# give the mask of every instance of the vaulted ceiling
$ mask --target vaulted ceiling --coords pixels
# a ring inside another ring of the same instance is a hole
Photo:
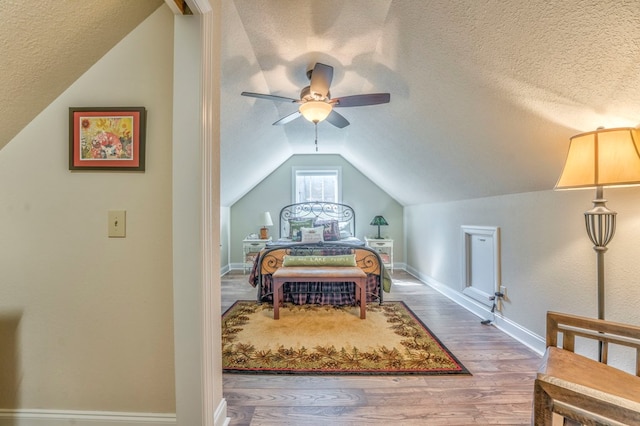
[[[87,1],[67,0],[0,0],[0,71],[0,150],[27,124],[125,36],[162,4],[164,0],[91,0]]]
[[[224,3],[222,120],[223,140],[223,198],[229,203],[292,153],[314,153],[314,126],[302,118],[280,127],[271,124],[296,109],[294,105],[238,96],[242,90],[294,97],[309,83],[304,72],[318,61],[335,67],[331,96],[376,92],[391,92],[390,104],[339,110],[352,124],[340,130],[323,121],[317,128],[320,153],[339,153],[400,202],[406,205],[551,189],[560,174],[570,135],[604,126],[637,125],[640,114],[640,2],[603,1],[495,0],[372,0],[329,1],[236,0]]]
[[[294,153],[315,154],[315,126],[301,118],[280,127],[271,124],[296,109],[297,105],[239,96],[242,90],[297,98],[301,88],[309,84],[305,72],[318,61],[334,67],[331,97],[389,91],[390,104],[339,109],[351,124],[341,130],[323,121],[318,126],[318,153],[338,153],[404,205],[445,201],[551,189],[560,174],[570,135],[600,127],[637,126],[640,112],[640,1],[587,0],[457,0],[223,0],[221,116],[221,204],[231,205]],[[100,0],[80,2],[69,0],[4,0],[0,2],[1,38],[14,40],[20,48],[1,47],[3,78],[0,82],[0,147],[134,26],[161,4],[161,0]],[[78,58],[89,49],[90,60]],[[124,16],[130,17],[130,24],[120,25]],[[117,18],[119,25],[107,24]]]

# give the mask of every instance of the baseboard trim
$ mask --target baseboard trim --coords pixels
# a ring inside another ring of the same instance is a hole
[[[230,263],[228,266],[228,271],[235,270],[249,270],[245,268],[244,263]]]
[[[414,268],[408,266],[404,269],[412,275],[424,283],[459,305],[482,319],[490,319],[492,325],[499,329],[535,352],[542,356],[546,348],[545,339],[522,326],[498,313],[491,313],[490,308],[476,301],[427,275],[421,273]]]
[[[0,426],[67,426],[71,424],[75,426],[165,426],[169,425],[177,426],[176,413],[144,413],[64,410],[32,409],[0,409]],[[228,426],[231,420],[227,416],[227,400],[223,398],[216,409],[214,415],[214,426]]]
[[[159,413],[142,413],[91,411],[61,410],[35,409],[0,409],[0,425],[23,426],[67,426],[70,424],[77,426],[111,426],[115,425],[122,426],[156,426],[177,425],[176,416],[174,413],[163,414]]]
[[[230,271],[230,267],[229,264],[228,264],[223,267],[222,267],[220,272],[220,276],[222,276],[229,272]]]
[[[231,419],[227,415],[227,403],[225,398],[223,397],[215,411],[214,416],[214,426],[228,426]]]

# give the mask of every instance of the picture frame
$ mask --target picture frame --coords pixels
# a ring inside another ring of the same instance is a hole
[[[69,170],[109,170],[132,171],[145,171],[145,165],[146,108],[142,107],[69,107]]]

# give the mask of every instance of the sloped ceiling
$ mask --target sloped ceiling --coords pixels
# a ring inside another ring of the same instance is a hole
[[[552,189],[560,173],[570,136],[602,126],[637,126],[640,114],[640,2],[601,1],[381,0],[319,1],[237,0],[224,3],[222,121],[222,202],[230,204],[292,153],[314,153],[314,126],[302,118],[284,126],[271,126],[277,119],[295,110],[295,105],[239,96],[243,90],[297,98],[300,89],[308,84],[305,73],[317,61],[334,66],[335,74],[331,89],[332,97],[373,92],[391,92],[391,104],[339,110],[352,124],[340,130],[323,121],[317,128],[320,153],[339,153],[404,205]]]
[[[352,125],[340,130],[325,122],[318,124],[318,153],[339,153],[402,204],[407,205],[552,189],[561,170],[570,135],[604,126],[637,126],[640,115],[640,2],[589,0],[430,0],[223,0],[221,116],[221,203],[229,207],[294,153],[315,153],[314,126],[301,118],[281,127],[271,123],[296,110],[296,105],[239,96],[242,90],[297,98],[301,88],[307,85],[306,71],[318,61],[335,67],[331,93],[333,97],[374,92],[391,92],[390,104],[339,109]],[[1,0],[0,5],[1,68],[0,91],[0,148],[80,75],[161,4],[163,0]]]
[[[0,150],[28,123],[116,44],[163,3],[163,0],[0,0],[0,97]]]

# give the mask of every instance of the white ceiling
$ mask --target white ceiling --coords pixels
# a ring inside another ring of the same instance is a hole
[[[0,150],[39,113],[143,20],[163,4],[162,0],[64,0],[0,0]]]
[[[334,66],[335,74],[331,90],[332,97],[373,92],[391,92],[391,104],[339,110],[352,124],[340,130],[325,122],[317,127],[320,153],[339,153],[404,205],[552,189],[560,173],[570,136],[602,126],[637,125],[640,114],[640,1],[465,0],[373,0],[327,1],[237,0],[224,2],[222,77],[222,201],[231,204],[293,153],[314,153],[314,126],[301,118],[284,126],[271,126],[277,119],[295,110],[295,105],[239,96],[243,90],[297,98],[300,89],[308,84],[305,73],[316,61]]]
[[[332,97],[375,92],[391,92],[390,104],[339,109],[352,125],[340,130],[323,121],[318,127],[319,153],[339,153],[404,205],[408,205],[551,189],[560,174],[570,135],[604,126],[637,126],[640,113],[640,2],[633,0],[512,0],[223,0],[221,164],[221,203],[231,205],[294,153],[315,153],[313,125],[301,118],[281,127],[271,123],[296,110],[296,105],[239,96],[242,90],[296,98],[308,81],[304,73],[318,61],[334,67]],[[102,23],[134,15],[132,27],[162,3],[157,0],[92,0],[79,3],[75,0],[1,0],[2,39],[14,41],[0,45],[3,75],[0,81],[0,148],[100,56],[73,54],[102,42],[104,53],[131,29]],[[89,22],[101,31],[84,30],[79,38],[78,25]],[[131,13],[133,3],[142,7]]]

